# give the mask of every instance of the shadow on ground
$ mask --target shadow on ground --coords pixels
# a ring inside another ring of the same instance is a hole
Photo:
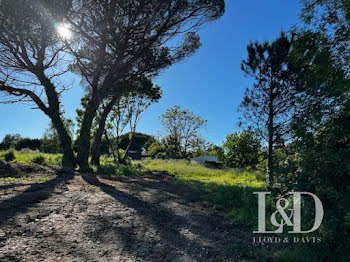
[[[203,202],[212,191],[202,191],[199,184],[186,185],[176,183],[172,176],[149,172],[142,176],[113,178],[84,174],[80,176],[60,171],[52,180],[38,184],[21,184],[0,186],[0,225],[0,261],[35,261],[39,260],[50,261],[180,261],[240,261],[242,257],[252,258],[251,253],[253,249],[251,244],[252,236],[251,230],[238,224],[232,224],[227,214],[220,211],[213,211],[210,205],[204,205]],[[237,191],[235,197],[241,192]]]

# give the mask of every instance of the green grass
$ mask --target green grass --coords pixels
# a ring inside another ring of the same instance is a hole
[[[262,188],[266,185],[263,181],[258,179],[258,175],[251,172],[249,173],[239,169],[222,169],[210,168],[203,165],[185,160],[145,160],[141,162],[148,168],[154,170],[164,170],[170,173],[176,174],[179,180],[191,182],[191,181],[207,183],[212,183],[220,185],[230,185],[246,187]]]
[[[62,154],[48,154],[42,153],[37,150],[23,149],[20,151],[18,151],[11,149],[6,151],[0,151],[0,160],[5,161],[5,157],[10,153],[8,152],[13,152],[15,156],[15,159],[9,162],[22,163],[27,164],[32,163],[48,165],[57,166],[62,166]],[[140,174],[144,169],[142,165],[138,163],[116,164],[113,161],[113,159],[102,156],[101,159],[101,167],[92,166],[93,171],[99,174],[106,175],[128,176]]]
[[[125,164],[118,164],[114,163],[113,159],[102,156],[100,160],[101,165],[97,167],[96,165],[92,167],[94,172],[101,175],[118,176],[126,176],[137,175],[141,174],[144,170],[144,167],[139,163],[129,162]]]
[[[180,186],[184,186],[194,194],[200,193],[204,197],[207,202],[211,204],[216,208],[227,212],[234,223],[249,228],[250,231],[257,230],[257,196],[252,192],[266,191],[266,185],[264,177],[261,173],[250,170],[250,171],[239,169],[220,169],[210,168],[200,164],[182,160],[145,160],[140,162],[147,168],[152,170],[165,171],[176,175],[176,181]],[[276,249],[266,250],[263,246],[252,249],[243,249],[239,246],[232,246],[233,252],[236,252],[241,261],[295,261],[296,254],[287,247],[279,251]],[[274,208],[273,199],[266,198],[266,205],[267,212],[271,213]],[[268,222],[267,228],[269,231],[271,226]]]
[[[4,178],[0,178],[0,184],[5,183],[15,183],[19,181],[19,179],[14,177],[2,177]]]
[[[43,158],[43,164],[51,165],[56,166],[61,166],[62,160],[62,155],[60,154],[50,154],[40,153],[39,151],[35,150],[35,151],[27,149],[24,149],[20,151],[13,151],[15,155],[15,159],[11,162],[24,163],[34,163],[39,161],[37,160]],[[9,151],[10,150],[6,151],[0,151],[0,160],[6,161],[5,160],[5,156]]]
[[[209,203],[213,204],[215,208],[227,210],[235,223],[243,224],[251,226],[256,226],[257,210],[257,196],[252,193],[256,191],[265,191],[265,183],[259,173],[249,172],[237,169],[220,169],[210,168],[197,163],[193,163],[185,160],[145,160],[141,162],[145,167],[152,170],[165,171],[176,174],[177,182],[183,185],[187,185],[201,191]]]

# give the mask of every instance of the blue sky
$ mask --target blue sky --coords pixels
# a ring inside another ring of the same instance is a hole
[[[227,134],[237,131],[238,114],[237,110],[242,99],[245,88],[252,82],[244,76],[240,68],[241,61],[247,56],[246,47],[249,42],[255,40],[261,41],[275,39],[281,30],[286,30],[299,22],[300,4],[298,0],[268,0],[264,1],[258,0],[226,0],[226,13],[220,20],[205,26],[200,31],[202,46],[196,54],[184,61],[162,72],[154,81],[163,88],[163,97],[158,103],[151,106],[144,114],[141,120],[137,131],[156,135],[162,128],[159,121],[159,117],[166,109],[175,105],[192,110],[197,114],[208,120],[208,125],[201,134],[210,142],[221,144]],[[41,111],[32,109],[27,105],[17,104],[7,105],[0,104],[0,140],[8,133],[19,133],[25,137],[40,138],[49,124],[49,120]],[[67,117],[75,119],[75,110],[78,106],[83,92],[79,86],[79,78],[67,74],[65,82],[71,84],[72,88],[64,93],[62,100]]]

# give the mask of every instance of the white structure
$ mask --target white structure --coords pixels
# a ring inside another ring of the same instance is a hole
[[[194,161],[199,163],[204,164],[207,162],[219,162],[219,160],[217,156],[197,156],[199,157],[192,158],[191,161]]]

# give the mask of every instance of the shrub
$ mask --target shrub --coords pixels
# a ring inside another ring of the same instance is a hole
[[[16,159],[14,152],[11,150],[9,151],[8,152],[4,154],[4,159],[7,163],[8,162],[12,161]]]
[[[142,172],[142,168],[140,168],[140,165],[127,164],[125,165],[120,165],[118,166],[116,171],[116,175],[123,176],[131,176],[140,174]]]
[[[59,145],[59,144],[58,140],[52,139],[44,138],[42,139],[41,140],[40,151],[45,153],[49,153],[54,154],[61,152]]]
[[[35,156],[32,161],[34,163],[42,165],[45,164],[45,157],[41,155],[37,155],[39,156]]]
[[[165,149],[164,146],[157,141],[155,141],[148,147],[147,151],[147,155],[153,158],[157,158],[163,153],[165,153]]]
[[[41,145],[41,141],[38,139],[24,138],[17,140],[15,147],[16,150],[20,150],[24,148],[28,148],[34,150],[39,149]]]
[[[107,165],[102,165],[97,167],[97,171],[95,171],[99,174],[104,175],[115,175],[116,173],[116,166],[111,164],[105,164]]]

